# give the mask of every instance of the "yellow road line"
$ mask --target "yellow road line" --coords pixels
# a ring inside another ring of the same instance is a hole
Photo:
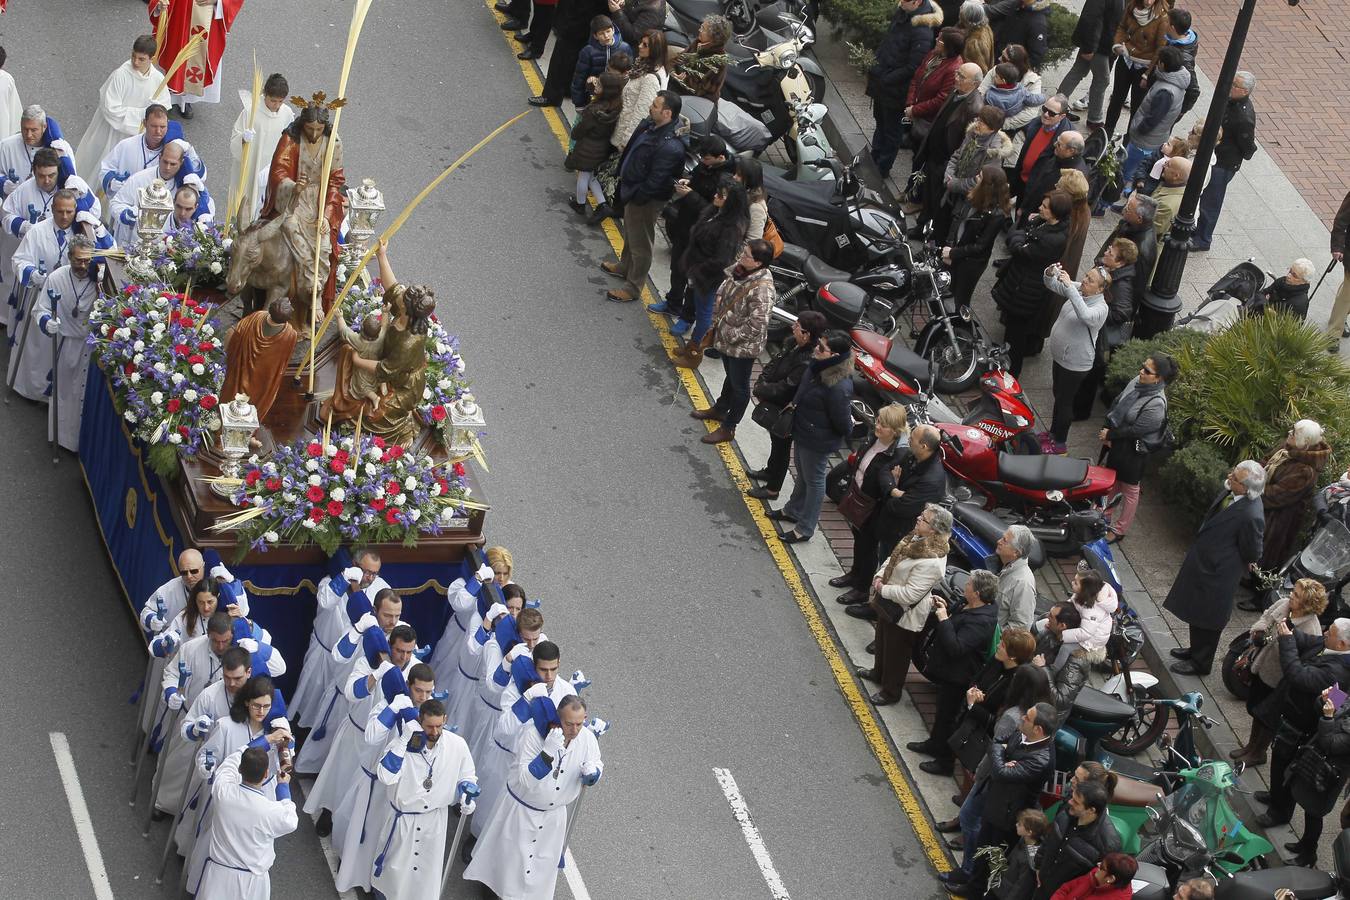
[[[796,602],[868,744],[881,766],[932,865],[943,873],[951,868],[945,851],[925,813],[914,790],[885,737],[872,705],[861,693],[853,675],[851,663],[843,657],[786,547],[777,537],[777,529],[764,513],[762,505],[744,494],[752,485],[730,442],[716,447],[773,559]],[[676,373],[697,408],[711,405],[693,370],[676,367]],[[543,107],[544,117],[565,152],[570,140],[570,132],[557,107]],[[669,330],[665,316],[646,313],[667,352],[676,349],[681,343]],[[542,82],[534,66],[529,61],[517,60],[528,87],[537,95],[542,93]],[[604,222],[605,233],[616,254],[622,250],[622,239],[611,218]],[[498,22],[506,20],[492,6],[491,0],[485,0],[485,6]],[[510,37],[503,31],[503,39],[510,46]],[[715,426],[705,423],[709,432]],[[651,295],[644,284],[644,295]]]

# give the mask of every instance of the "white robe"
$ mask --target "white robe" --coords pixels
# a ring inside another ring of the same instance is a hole
[[[7,72],[0,69],[0,140],[18,133],[20,128],[20,120],[23,107],[13,77]]]
[[[392,900],[439,900],[448,828],[448,808],[458,801],[458,785],[463,781],[476,781],[473,760],[464,741],[457,735],[445,729],[434,746],[418,752],[405,749],[406,738],[395,735],[378,768],[380,781],[389,787],[385,798],[392,814],[384,832],[377,836],[383,858],[381,874],[372,876],[371,887]],[[433,781],[429,789],[423,786],[428,777]]]
[[[181,577],[174,577],[157,588],[143,604],[138,619],[143,629],[153,639],[160,634],[149,627],[149,620],[156,615],[161,615],[165,622],[165,627],[186,608],[187,590]],[[141,722],[141,731],[148,733],[160,710],[162,703],[162,691],[155,689],[160,685],[164,670],[165,659],[154,652],[153,646],[150,651],[153,661],[150,666],[150,675],[146,689],[153,692],[144,706]]]
[[[109,206],[109,214],[113,229],[113,235],[119,245],[125,248],[134,248],[140,242],[135,219],[139,217],[139,203],[141,190],[160,178],[158,165],[135,173],[126,179],[116,195],[111,200]],[[214,199],[207,192],[208,207],[207,214],[199,220],[208,221],[214,217],[215,210]],[[123,213],[129,211],[134,213],[132,223],[125,222]],[[177,187],[176,183],[165,184],[172,193]]]
[[[500,667],[503,657],[494,635],[484,647],[479,664],[478,701],[470,707],[465,723],[457,730],[465,739],[476,758],[482,757],[491,741],[492,732],[502,708],[500,703],[503,686],[494,677]]]
[[[298,816],[288,788],[280,785],[266,790],[243,784],[238,768],[242,754],[234,752],[221,764],[216,773],[212,790],[216,811],[216,818],[211,833],[205,871],[198,888],[198,894],[204,900],[265,900],[270,897],[270,869],[275,859],[274,842],[276,838],[294,832],[298,826]]]
[[[330,655],[335,664],[335,675],[315,716],[313,728],[305,740],[295,763],[295,771],[304,774],[320,773],[339,735],[347,726],[347,716],[354,703],[346,696],[345,690],[355,665],[362,655],[361,642],[356,640],[350,656],[344,653],[343,642],[340,638],[332,644]]]
[[[152,65],[147,75],[137,72],[128,59],[109,75],[100,89],[99,103],[91,121],[79,143],[75,156],[76,169],[81,172],[94,173],[111,150],[122,140],[140,134],[146,107],[155,102],[167,105],[167,89],[156,93],[156,89],[163,80],[163,74]]]
[[[290,103],[284,103],[279,111],[271,112],[260,96],[252,130],[255,132],[249,159],[251,177],[247,187],[249,193],[240,200],[240,229],[244,228],[254,220],[261,209],[273,155],[282,133],[293,121],[296,114]],[[240,180],[244,131],[248,129],[248,122],[252,105],[252,91],[242,91],[238,94],[244,107],[234,124],[231,138],[232,174],[228,198],[236,197],[240,188]]]
[[[604,770],[595,734],[583,727],[549,768],[540,756],[543,740],[532,726],[522,732],[507,778],[508,793],[493,812],[475,848],[473,859],[463,877],[486,884],[503,900],[552,900],[566,835],[568,807],[580,794],[582,770]]]
[[[428,662],[436,676],[436,684],[443,687],[453,696],[460,686],[461,677],[457,671],[457,666],[465,648],[467,636],[473,634],[482,620],[478,613],[477,598],[468,590],[465,579],[456,579],[449,587],[447,600],[452,612]]]
[[[191,724],[204,715],[213,721],[228,715],[232,698],[227,694],[223,678],[200,691],[195,699],[186,707],[187,711],[169,737],[165,749],[159,754],[158,790],[152,799],[157,809],[175,816],[180,810],[199,746],[206,735],[188,734]]]
[[[21,361],[26,369],[31,367],[33,359],[20,360],[20,355],[14,351],[23,332],[22,325],[49,275],[66,263],[72,229],[57,229],[53,220],[48,218],[33,224],[19,243],[11,259],[12,285],[4,315],[9,331],[10,356],[8,362],[7,374],[15,374]],[[14,388],[32,399],[40,399],[43,385],[34,390],[28,379],[18,378]],[[34,289],[31,293],[24,285],[32,285]]]
[[[502,710],[497,719],[492,736],[480,755],[476,756],[481,792],[477,802],[477,810],[470,823],[472,835],[480,837],[497,805],[508,796],[505,789],[507,774],[521,735],[533,726],[532,719],[522,722],[517,716],[513,706],[522,696],[513,679],[503,691],[501,702]],[[566,697],[576,693],[571,683],[558,676],[547,694],[556,707]]]
[[[159,726],[161,734],[167,734],[165,730],[182,721],[181,710],[187,710],[199,695],[210,685],[220,680],[222,673],[222,664],[211,648],[209,635],[204,634],[185,641],[163,666],[157,694],[159,702],[152,726]],[[184,697],[180,712],[174,712],[168,708],[165,695],[172,687]],[[180,681],[179,670],[180,661],[187,667],[188,675],[185,681]]]
[[[46,193],[39,188],[35,179],[30,176],[5,197],[0,209],[0,269],[5,274],[0,280],[13,284],[12,265],[13,255],[22,239],[34,224],[50,216],[50,208],[56,192]],[[78,192],[76,212],[88,210],[96,217],[102,216],[102,207],[96,196],[85,181],[77,176],[68,176],[66,183],[67,187]],[[0,307],[0,322],[9,325],[13,310],[7,303]]]
[[[57,338],[59,352],[57,388],[58,400],[51,413],[59,418],[56,424],[56,436],[59,444],[72,452],[78,451],[80,427],[86,380],[91,349],[87,344],[89,311],[97,294],[97,284],[90,278],[75,280],[69,266],[63,266],[49,277],[39,295],[34,312],[37,325],[42,326],[45,319],[54,315],[60,320]]]
[[[288,705],[288,711],[292,721],[311,729],[322,716],[331,694],[331,689],[339,680],[341,663],[333,657],[332,647],[351,626],[345,607],[346,595],[336,593],[330,589],[330,579],[326,576],[320,583],[316,592],[317,608],[309,642],[296,689]],[[373,596],[389,585],[377,575],[369,587],[364,590],[367,596]]]
[[[389,707],[380,694],[368,717],[361,750],[361,777],[352,778],[333,818],[331,842],[341,858],[341,864],[336,879],[336,888],[341,893],[359,885],[369,892],[372,864],[380,848],[378,837],[388,825],[384,785],[378,781],[378,764],[393,734],[408,736],[397,718],[392,731],[380,718]],[[415,658],[407,669],[416,664]]]
[[[103,157],[97,176],[97,185],[105,196],[110,199],[116,195],[125,180],[135,173],[155,166],[158,162],[164,144],[162,140],[159,148],[148,148],[144,133],[139,133],[123,139],[118,143]]]
[[[490,637],[479,625],[468,632],[464,639],[464,645],[449,682],[449,702],[447,706],[447,725],[454,726],[461,737],[466,734],[471,714],[482,703],[478,698],[482,657],[486,643],[490,641]],[[438,686],[442,684],[438,674],[437,681]]]

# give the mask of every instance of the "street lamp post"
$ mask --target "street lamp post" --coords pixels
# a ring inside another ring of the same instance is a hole
[[[1178,210],[1164,243],[1150,287],[1142,300],[1134,336],[1140,338],[1148,338],[1169,329],[1182,304],[1178,293],[1187,260],[1189,241],[1196,228],[1196,211],[1206,180],[1231,91],[1257,0],[1244,0],[1233,29],[1206,118],[1199,146],[1195,153],[1194,164]]]

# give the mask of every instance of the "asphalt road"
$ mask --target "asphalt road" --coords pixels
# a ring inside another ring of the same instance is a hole
[[[598,261],[609,248],[564,205],[572,183],[542,114],[533,113],[476,156],[423,204],[391,246],[400,280],[432,283],[443,322],[461,337],[476,395],[488,412],[489,540],[512,548],[519,582],[542,600],[547,632],[563,646],[565,671],[582,667],[596,684],[587,693],[593,711],[615,723],[602,743],[608,775],[587,801],[571,845],[589,894],[598,899],[773,897],[713,771],[722,767],[734,778],[788,896],[799,898],[935,897],[936,884],[924,855],[716,453],[703,445],[661,346],[641,310],[606,304]],[[0,564],[11,577],[3,668],[7,689],[0,715],[0,897],[95,897],[47,734],[66,733],[115,897],[174,896],[150,887],[165,826],[147,843],[139,837],[144,801],[134,814],[127,803],[126,739],[132,714],[125,701],[142,669],[138,638],[99,540],[76,461],[68,456],[54,469],[47,460],[43,411],[19,399],[0,410],[0,431],[13,476],[0,482]],[[377,2],[360,44],[342,123],[347,178],[376,177],[394,214],[460,153],[522,108],[528,91],[487,10],[472,0],[448,3]],[[99,85],[147,26],[138,0],[68,0],[55,6],[15,0],[0,25],[23,101],[42,103],[77,141],[93,111]],[[251,0],[237,21],[225,60],[224,101],[218,108],[201,105],[185,129],[212,169],[208,181],[222,203],[229,173],[228,135],[256,53],[264,72],[283,71],[296,95],[335,90],[351,4],[305,0],[281,4]],[[330,876],[305,817],[300,832],[280,842],[273,882],[278,897],[330,897]],[[560,878],[558,897],[574,897]],[[476,896],[462,884],[453,897]]]

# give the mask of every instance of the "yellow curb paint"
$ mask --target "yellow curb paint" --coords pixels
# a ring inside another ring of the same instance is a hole
[[[872,706],[859,689],[850,664],[842,655],[801,576],[787,547],[778,540],[776,527],[766,516],[760,503],[744,495],[752,484],[730,443],[721,443],[716,447],[771,555],[820,649],[871,750],[880,764],[930,862],[940,872],[950,871],[951,866],[944,848],[925,813],[915,791],[889,744]],[[697,409],[711,405],[693,370],[676,367],[676,374]],[[570,139],[570,132],[556,107],[543,107],[542,111],[549,126],[565,153]],[[648,320],[659,336],[663,347],[670,353],[682,344],[670,331],[664,316],[647,312]],[[526,83],[536,96],[542,92],[542,82],[531,61],[517,60]],[[604,221],[604,231],[616,255],[622,251],[622,239],[611,218]],[[485,0],[485,6],[498,23],[506,19]],[[650,290],[644,285],[644,298],[650,298]],[[709,432],[718,426],[704,422]],[[510,38],[503,32],[503,39],[510,48]]]

